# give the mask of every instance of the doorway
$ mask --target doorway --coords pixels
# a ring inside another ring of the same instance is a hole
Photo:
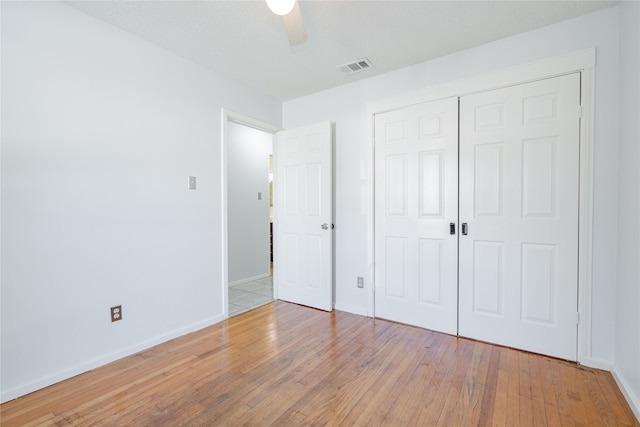
[[[271,240],[272,220],[272,183],[271,164],[273,133],[274,129],[261,127],[240,120],[236,121],[228,118],[222,123],[225,128],[224,142],[226,170],[225,183],[226,207],[225,211],[226,251],[226,278],[224,282],[226,296],[226,315],[233,316],[251,310],[274,300]]]
[[[234,165],[229,159],[229,151],[235,148],[228,134],[236,129],[259,131],[270,138],[272,143],[273,179],[272,183],[273,227],[257,229],[254,234],[270,248],[271,229],[273,233],[273,279],[270,283],[272,292],[270,300],[280,299],[329,311],[332,307],[333,296],[332,231],[332,123],[326,122],[285,130],[249,117],[222,109],[221,126],[221,186],[222,192],[221,227],[222,233],[221,246],[222,262],[221,281],[223,317],[229,317],[230,305],[238,296],[230,297],[231,288],[241,286],[247,288],[250,281],[263,281],[272,273],[259,272],[252,276],[244,270],[243,275],[248,276],[237,280],[232,265],[245,257],[246,253],[239,251],[240,257],[230,254],[235,243],[233,227],[236,211],[230,212],[228,207],[232,198],[241,197],[249,202],[241,212],[246,213],[259,201],[265,203],[270,199],[268,191],[260,191],[253,187],[245,188],[237,192],[227,186],[229,175],[238,172],[240,182],[247,179],[247,164]],[[268,266],[271,256],[269,252],[264,259]],[[260,165],[268,165],[268,161],[260,161]],[[255,289],[247,289],[255,294]],[[239,231],[246,234],[245,229]]]

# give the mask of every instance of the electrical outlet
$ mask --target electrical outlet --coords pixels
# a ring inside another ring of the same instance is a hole
[[[113,322],[117,321],[122,320],[122,308],[120,304],[119,306],[111,307],[110,311],[111,315],[111,321]]]
[[[360,288],[364,288],[364,278],[362,277],[357,277],[357,287]]]

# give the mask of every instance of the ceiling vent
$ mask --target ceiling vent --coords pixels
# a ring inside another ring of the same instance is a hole
[[[344,64],[337,66],[339,70],[346,74],[351,74],[366,70],[374,67],[373,65],[367,58],[363,58],[356,61]]]

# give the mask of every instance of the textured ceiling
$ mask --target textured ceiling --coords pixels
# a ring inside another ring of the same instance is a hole
[[[368,1],[299,1],[308,36],[307,44],[293,47],[289,45],[281,18],[272,14],[264,1],[228,0],[210,1],[66,1],[68,5],[139,36],[155,44],[279,99],[287,100],[407,66],[615,5],[618,1]],[[376,68],[355,74],[347,75],[337,70],[337,66],[364,57],[370,59]]]

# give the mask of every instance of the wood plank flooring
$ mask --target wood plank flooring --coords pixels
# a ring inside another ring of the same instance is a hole
[[[340,312],[328,313],[277,301],[202,330],[171,341],[7,403],[0,406],[1,426],[63,425],[156,426],[300,426],[304,425],[337,426],[640,426],[609,373],[550,358],[455,337],[404,325]]]

